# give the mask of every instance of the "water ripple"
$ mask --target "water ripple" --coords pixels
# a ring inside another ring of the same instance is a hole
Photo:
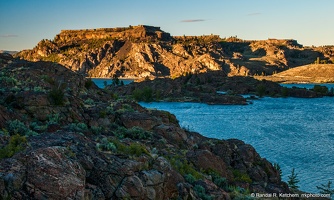
[[[332,118],[334,110],[333,98],[302,99],[298,98],[263,98],[247,106],[209,106],[205,104],[191,103],[142,103],[143,107],[155,108],[168,111],[176,115],[180,122],[181,126],[190,128],[206,136],[221,139],[238,138],[254,146],[261,156],[266,158],[272,162],[279,163],[283,172],[283,180],[287,181],[292,169],[294,167],[300,180],[300,189],[309,192],[318,192],[315,187],[334,179],[334,122]]]

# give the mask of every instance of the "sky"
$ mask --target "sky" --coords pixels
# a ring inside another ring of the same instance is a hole
[[[183,35],[205,35],[212,34],[219,35],[223,38],[233,36],[247,40],[262,40],[270,38],[287,39],[295,39],[301,44],[308,46],[334,45],[334,0],[0,0],[0,50],[19,51],[25,49],[32,49],[41,39],[53,39],[61,30],[117,27],[127,27],[131,25],[146,25],[159,26],[164,31],[174,36]]]

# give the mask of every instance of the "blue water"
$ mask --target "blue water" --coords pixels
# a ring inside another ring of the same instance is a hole
[[[149,108],[155,108],[168,111],[176,115],[182,127],[198,132],[207,137],[222,139],[236,138],[244,141],[254,146],[258,153],[273,163],[277,163],[281,166],[283,173],[283,180],[287,181],[293,167],[298,175],[300,189],[309,192],[318,192],[316,187],[326,183],[330,180],[334,182],[334,98],[327,97],[323,98],[306,99],[302,98],[271,98],[267,97],[253,102],[253,104],[245,106],[231,105],[227,106],[221,105],[209,105],[197,103],[173,103],[169,102],[151,103],[141,103],[142,106]]]
[[[105,84],[110,85],[111,85],[113,81],[112,80],[111,78],[92,78],[92,81],[100,88],[104,88],[105,86]],[[123,82],[125,85],[130,83],[134,81],[133,79],[121,79],[118,81],[123,81]]]

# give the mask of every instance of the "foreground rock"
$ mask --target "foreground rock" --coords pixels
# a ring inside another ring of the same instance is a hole
[[[286,183],[282,182],[278,171],[265,159],[260,157],[253,147],[239,140],[222,140],[206,138],[197,133],[181,129],[175,116],[165,111],[147,110],[134,102],[117,100],[113,93],[99,89],[89,80],[57,64],[41,62],[12,61],[0,67],[1,94],[0,99],[0,199],[127,199],[203,199],[208,198],[219,199],[248,198],[249,192],[288,193],[289,189]]]

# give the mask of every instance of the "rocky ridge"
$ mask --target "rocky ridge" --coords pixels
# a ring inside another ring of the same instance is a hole
[[[282,182],[278,170],[270,163],[259,155],[253,147],[239,140],[222,140],[206,138],[197,133],[182,129],[174,115],[164,111],[148,110],[132,101],[118,100],[112,92],[97,88],[94,83],[77,73],[71,71],[61,65],[49,62],[30,62],[19,60],[14,60],[7,55],[0,54],[1,61],[0,70],[0,81],[1,85],[0,96],[0,197],[4,199],[168,199],[226,199],[249,198],[249,192],[270,193],[288,193],[289,189],[286,183]]]
[[[334,54],[333,47],[304,47],[293,40],[270,39],[261,41],[245,41],[235,37],[221,38],[217,35],[197,36],[171,36],[157,27],[140,25],[123,28],[109,28],[78,30],[64,30],[52,40],[42,40],[31,50],[24,50],[15,55],[20,58],[32,61],[50,61],[59,63],[70,69],[87,75],[91,77],[112,77],[135,78],[178,77],[190,73],[202,73],[210,71],[220,71],[230,76],[268,75],[298,66],[312,63],[318,58],[329,63],[333,62]]]

